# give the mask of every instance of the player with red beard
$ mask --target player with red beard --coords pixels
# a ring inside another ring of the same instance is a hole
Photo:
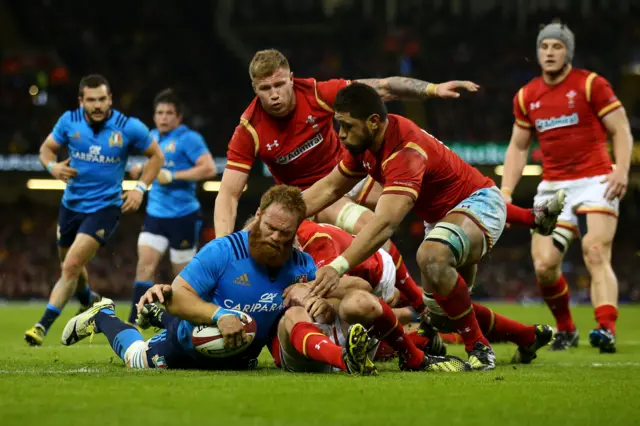
[[[537,38],[537,52],[542,74],[521,88],[514,97],[513,106],[515,121],[505,163],[501,189],[507,202],[511,202],[511,195],[519,180],[527,160],[527,154],[533,135],[539,140],[543,158],[543,181],[539,184],[535,202],[543,202],[559,189],[566,192],[566,204],[550,237],[533,234],[531,250],[540,291],[556,319],[558,331],[550,350],[563,350],[577,346],[579,337],[569,307],[570,298],[567,284],[561,269],[563,257],[573,238],[580,236],[577,217],[585,215],[587,232],[582,238],[582,249],[585,263],[591,275],[591,298],[598,327],[589,334],[591,344],[602,352],[615,352],[615,324],[617,317],[618,288],[616,276],[611,266],[612,246],[617,223],[619,201],[626,192],[633,141],[626,113],[607,80],[593,72],[572,67],[575,45],[574,35],[564,24],[552,23],[542,29]],[[615,169],[607,152],[607,136],[611,136],[616,163]]]
[[[469,297],[469,287],[473,285],[478,263],[500,237],[506,221],[506,206],[500,192],[491,180],[463,161],[436,139],[405,118],[387,113],[386,107],[376,92],[366,85],[354,83],[339,91],[334,104],[335,116],[340,125],[339,137],[348,151],[335,170],[303,193],[308,217],[315,214],[338,199],[367,174],[384,186],[376,210],[375,217],[359,232],[345,251],[328,265],[318,268],[312,294],[323,295],[332,292],[339,282],[339,278],[379,249],[393,234],[406,215],[412,210],[426,222],[435,224],[421,245],[417,255],[418,264],[421,270],[423,289],[432,294],[432,304],[427,306],[431,315],[445,316],[461,335],[472,367],[476,370],[495,369],[495,356],[478,322],[483,314],[489,322],[494,317],[490,311],[477,315]],[[521,336],[516,358],[521,362],[530,362],[538,349],[551,339],[551,328],[544,326],[522,329],[519,323],[512,321],[501,332]]]

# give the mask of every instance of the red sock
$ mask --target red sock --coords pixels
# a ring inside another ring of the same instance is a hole
[[[290,341],[298,352],[302,354],[308,358],[328,364],[346,371],[346,366],[342,356],[343,348],[335,344],[314,324],[307,322],[300,322],[295,324],[290,333]]]
[[[444,340],[445,343],[452,344],[462,344],[463,342],[461,336],[457,333],[439,333],[440,337]]]
[[[507,210],[507,215],[506,222],[512,224],[517,225],[521,225],[530,228],[535,228],[535,215],[531,209],[524,208],[508,203],[506,204]]]
[[[595,315],[595,319],[600,327],[604,327],[610,330],[614,335],[616,334],[615,325],[618,316],[618,312],[616,307],[612,305],[601,305],[596,307],[594,311]]]
[[[482,305],[475,303],[471,303],[475,312],[478,323],[482,331],[490,342],[511,342],[520,346],[529,347],[535,340],[535,327],[525,325],[496,313],[490,309]]]
[[[575,326],[571,314],[569,305],[570,297],[567,282],[562,274],[557,281],[551,285],[542,285],[539,281],[538,285],[545,301],[549,307],[556,321],[556,326],[558,331],[575,332]]]
[[[370,324],[370,335],[375,338],[386,341],[392,347],[398,351],[399,355],[403,357],[407,366],[411,368],[420,366],[424,358],[424,353],[418,349],[410,339],[408,339],[402,326],[393,312],[392,308],[383,300],[379,298],[379,302],[382,308],[383,313]]]
[[[379,341],[378,348],[374,356],[374,360],[379,360],[383,361],[392,359],[393,357],[397,356],[397,352],[385,341]]]
[[[426,347],[430,340],[428,337],[419,335],[417,332],[412,332],[408,334],[407,333],[407,338],[411,340],[417,348],[423,351],[424,351]]]
[[[424,305],[422,295],[423,294],[422,289],[412,278],[404,262],[400,253],[395,245],[390,241],[390,248],[388,252],[392,258],[396,267],[396,287],[409,302],[410,306],[414,308],[416,311],[421,312],[424,310]]]
[[[454,287],[448,296],[440,296],[434,292],[434,297],[440,306],[447,315],[453,325],[461,336],[464,342],[466,351],[471,351],[478,341],[489,347],[489,343],[483,334],[480,328],[471,304],[468,287],[462,277],[459,274],[457,281]]]

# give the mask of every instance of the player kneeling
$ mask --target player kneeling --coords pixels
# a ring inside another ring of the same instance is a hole
[[[353,342],[355,330],[364,330],[365,326],[372,338],[368,347],[367,362],[367,370],[376,372],[369,358],[376,353],[379,342],[384,341],[395,349],[399,354],[401,371],[455,372],[470,371],[471,365],[455,356],[434,356],[426,354],[417,348],[407,336],[390,306],[383,300],[364,290],[355,290],[347,294],[342,301],[335,300],[339,305],[336,310],[328,301],[316,296],[309,296],[310,288],[304,289],[302,285],[296,285],[285,291],[285,302],[297,305],[288,308],[278,326],[279,346],[273,345],[272,352],[276,365],[288,371],[297,372],[327,372],[332,371],[331,365],[338,369],[345,369],[340,364],[339,353],[331,348],[335,344],[348,347]],[[342,279],[362,280],[355,277],[343,277]]]

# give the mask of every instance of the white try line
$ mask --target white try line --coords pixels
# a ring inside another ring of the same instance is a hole
[[[539,367],[548,367],[552,366],[567,367],[640,367],[640,362],[606,362],[602,363],[592,362],[582,362],[570,363],[566,362],[552,363],[534,363],[530,366]]]
[[[105,372],[105,370],[99,369],[83,368],[78,369],[60,370],[44,370],[30,369],[8,370],[0,370],[0,374],[24,374],[31,375],[54,374],[89,374],[100,373]]]

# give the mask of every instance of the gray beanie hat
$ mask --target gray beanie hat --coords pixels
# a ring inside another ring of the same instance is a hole
[[[565,60],[565,63],[571,63],[573,59],[575,50],[575,38],[573,33],[566,25],[558,23],[551,23],[542,28],[539,33],[537,39],[537,47],[539,47],[543,39],[556,39],[561,41],[566,47],[567,52]]]

